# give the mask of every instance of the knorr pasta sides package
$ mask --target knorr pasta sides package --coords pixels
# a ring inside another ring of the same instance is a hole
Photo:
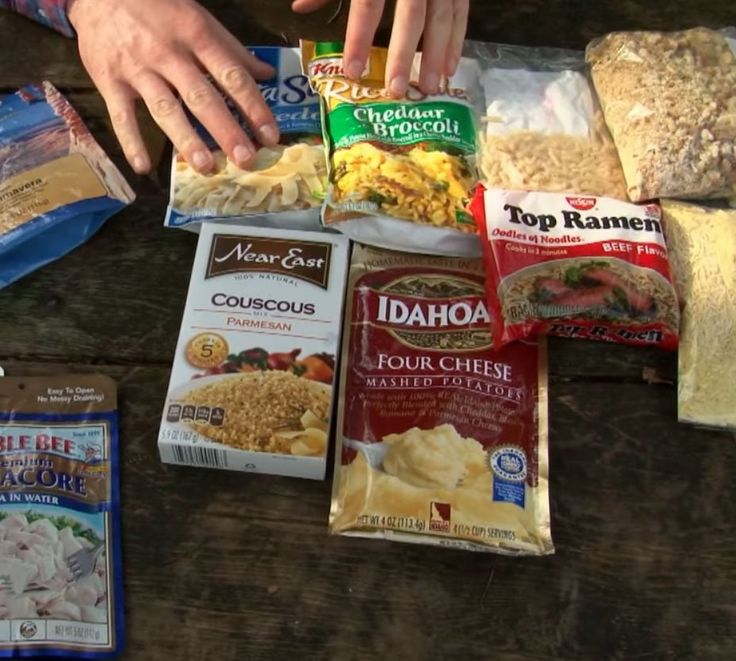
[[[158,440],[162,462],[169,463],[319,479],[324,479],[331,422],[331,410],[349,246],[349,240],[339,234],[238,227],[207,222],[202,226]]]
[[[605,341],[675,350],[678,342],[679,306],[672,283],[660,207],[653,204],[644,206],[602,197],[511,191],[479,188],[473,207],[483,237],[489,306],[497,346],[539,334]]]
[[[214,171],[204,176],[191,168],[175,149],[173,156],[170,201],[164,225],[198,231],[201,223],[213,219],[240,225],[277,227],[312,230],[320,229],[319,215],[327,184],[327,168],[322,140],[319,99],[310,87],[306,76],[302,74],[298,48],[257,47],[250,49],[258,58],[272,65],[277,72],[272,79],[259,82],[262,95],[275,117],[281,136],[279,144],[273,147],[260,146],[252,164],[244,170],[232,164],[203,126],[195,121],[199,133],[214,155],[216,163]],[[253,136],[249,126],[232,103],[227,102],[247,133]]]
[[[99,146],[69,102],[48,82],[24,87],[13,94],[0,95],[0,288],[61,257],[88,240],[109,218],[134,200],[134,194],[118,170]]]
[[[335,473],[329,531],[334,533],[514,554],[538,555],[552,553],[548,489],[546,348],[543,341],[518,343],[494,352],[484,290],[482,260],[417,256],[356,246],[353,253],[344,326]]]
[[[387,54],[386,49],[372,48],[364,77],[359,82],[348,80],[342,71],[342,44],[302,42],[303,69],[322,98],[323,128],[329,159],[329,186],[322,217],[324,225],[340,230],[355,240],[374,245],[408,251],[452,255],[478,255],[480,250],[475,226],[467,207],[477,180],[475,162],[477,142],[475,114],[470,98],[471,89],[477,85],[477,63],[463,58],[456,74],[438,94],[427,96],[412,82],[404,99],[392,99],[383,87]],[[418,54],[410,80],[416,80],[422,58]]]
[[[123,619],[117,407],[115,385],[108,377],[89,375],[51,377],[0,377],[0,638],[0,657],[41,657],[110,658],[123,648]]]

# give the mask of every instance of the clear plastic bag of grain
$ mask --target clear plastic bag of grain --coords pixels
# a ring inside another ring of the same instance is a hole
[[[467,41],[466,54],[480,62],[484,113],[481,119],[481,172],[487,187],[542,192],[560,192],[628,199],[619,159],[587,76],[584,54],[580,51],[551,48],[536,48]]]
[[[587,56],[598,97],[621,159],[630,199],[636,202],[662,197],[687,198],[712,198],[733,196],[736,192],[736,41],[733,29],[718,31],[702,28],[676,32],[616,32],[594,41],[588,46]]]

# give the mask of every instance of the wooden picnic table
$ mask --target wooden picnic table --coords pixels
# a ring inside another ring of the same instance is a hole
[[[149,177],[135,177],[125,165],[100,99],[78,61],[74,44],[9,13],[0,12],[0,87],[4,92],[30,81],[47,78],[64,91],[138,192],[136,203],[112,219],[85,247],[0,292],[0,363],[12,376],[98,371],[114,377],[120,387],[127,644],[124,659],[273,659],[291,657],[342,659],[735,659],[736,655],[736,448],[733,435],[678,425],[676,413],[676,356],[658,351],[563,340],[550,342],[550,421],[552,517],[556,554],[534,560],[326,535],[331,483],[161,465],[156,446],[157,432],[195,248],[195,235],[162,227],[168,192],[169,147],[148,119],[144,130],[159,166]],[[732,0],[604,3],[567,0],[477,1],[472,3],[471,38],[526,44],[583,47],[589,39],[612,29],[736,25],[736,7]],[[302,36],[335,39],[344,27],[345,13],[329,24],[330,9],[308,20],[290,15],[287,0],[239,2],[221,0],[204,3],[245,43],[282,44]]]

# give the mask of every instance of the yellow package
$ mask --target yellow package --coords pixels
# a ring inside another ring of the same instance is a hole
[[[447,255],[477,255],[481,252],[475,226],[467,207],[477,181],[475,158],[477,143],[476,117],[470,97],[478,82],[478,66],[474,59],[462,59],[457,72],[437,94],[427,96],[412,82],[404,99],[392,99],[383,87],[387,53],[386,49],[372,48],[364,77],[358,82],[346,79],[342,67],[342,44],[303,42],[302,47],[302,66],[322,101],[324,142],[328,151],[330,183],[322,218],[324,225],[338,229],[355,240],[388,248]],[[411,80],[417,80],[421,59],[419,54],[415,59]]]

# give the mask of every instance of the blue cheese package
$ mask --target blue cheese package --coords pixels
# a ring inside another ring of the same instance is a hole
[[[117,399],[115,383],[103,375],[51,377],[0,377],[0,657],[61,656],[91,659],[109,658],[121,652],[123,644],[123,607],[120,520]]]
[[[319,99],[310,87],[307,77],[302,74],[299,50],[295,48],[258,47],[250,49],[258,58],[272,65],[276,71],[274,78],[258,82],[262,95],[275,117],[281,136],[279,144],[273,147],[259,146],[249,169],[241,169],[231,163],[206,130],[193,119],[199,133],[214,155],[215,165],[213,171],[204,176],[188,165],[181,154],[173,152],[170,201],[164,225],[198,232],[202,222],[211,220],[244,226],[254,226],[312,230],[320,230],[319,213],[327,190],[327,167],[322,138]],[[231,111],[248,134],[254,136],[248,124],[231,101],[226,100]]]
[[[64,255],[84,242],[112,215],[133,201],[134,194],[122,176],[89,132],[76,112],[60,92],[48,82],[27,86],[12,94],[0,95],[0,288]]]

